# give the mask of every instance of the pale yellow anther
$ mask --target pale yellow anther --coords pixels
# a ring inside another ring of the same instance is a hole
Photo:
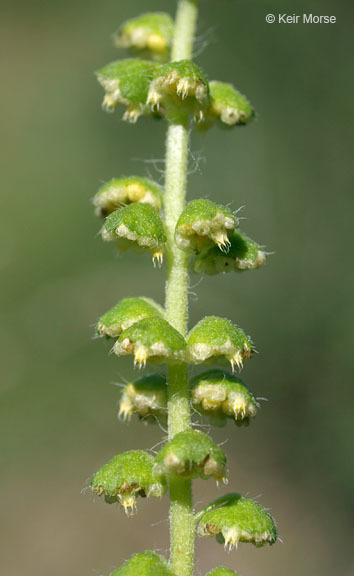
[[[131,183],[127,185],[126,190],[127,195],[129,200],[133,203],[138,202],[145,196],[146,192],[146,188],[141,184],[137,182],[133,183]]]
[[[136,365],[140,368],[144,368],[146,366],[146,362],[148,358],[148,351],[145,346],[136,344],[135,346],[134,353],[134,364]]]
[[[162,53],[166,51],[167,46],[167,42],[166,38],[160,35],[156,34],[152,34],[148,37],[147,41],[147,45],[150,50],[154,52],[158,52]]]
[[[131,516],[135,514],[136,510],[136,498],[134,494],[127,492],[126,493],[120,494],[118,495],[120,503],[122,505],[127,516]]]
[[[156,266],[161,267],[161,266],[163,262],[163,254],[161,250],[160,250],[153,253],[153,259],[152,257],[153,263],[153,264],[156,268]]]

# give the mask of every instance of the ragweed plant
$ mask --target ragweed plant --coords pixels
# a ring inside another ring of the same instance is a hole
[[[130,420],[134,414],[146,422],[168,422],[168,439],[156,456],[142,450],[132,450],[115,456],[92,476],[91,489],[108,503],[119,503],[129,516],[134,514],[141,498],[160,497],[168,493],[170,500],[170,561],[151,551],[137,553],[110,576],[194,576],[194,536],[213,537],[230,550],[243,541],[259,547],[277,541],[275,521],[261,505],[236,493],[228,493],[197,512],[192,504],[192,481],[197,478],[226,482],[227,474],[226,455],[207,435],[191,427],[192,410],[209,418],[212,425],[223,426],[229,418],[238,425],[247,424],[256,416],[258,405],[255,397],[235,374],[254,353],[254,345],[249,335],[228,319],[211,316],[203,318],[188,333],[188,285],[190,268],[200,275],[256,269],[265,262],[266,255],[257,244],[240,231],[237,217],[229,208],[205,199],[198,199],[186,204],[187,161],[190,127],[205,132],[216,124],[228,128],[247,124],[255,116],[252,105],[232,84],[219,81],[209,81],[205,72],[191,60],[199,0],[179,0],[176,20],[163,13],[148,13],[123,23],[115,35],[116,46],[133,50],[133,56],[110,63],[97,72],[97,77],[104,90],[103,108],[108,111],[123,107],[123,119],[135,123],[141,115],[162,118],[167,124],[165,179],[164,188],[144,176],[117,176],[100,188],[93,200],[96,214],[104,219],[101,231],[103,240],[113,242],[119,251],[132,250],[150,252],[155,266],[167,262],[166,298],[164,307],[145,297],[125,298],[101,316],[97,323],[97,335],[114,340],[112,349],[116,355],[132,355],[135,366],[141,369],[154,364],[167,366],[166,372],[144,373],[126,384],[122,392],[119,413],[123,420]],[[210,368],[189,379],[188,365],[214,365],[221,363],[230,370]],[[216,567],[208,576],[228,576],[236,573],[224,567]]]

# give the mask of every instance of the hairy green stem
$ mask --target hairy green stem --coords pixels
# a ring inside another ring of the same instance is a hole
[[[188,254],[178,249],[174,241],[174,232],[177,220],[185,205],[187,176],[188,136],[188,119],[182,118],[177,122],[171,123],[168,128],[166,143],[166,166],[164,207],[167,238],[167,256],[166,311],[167,319],[181,334],[186,335],[188,320]],[[173,479],[170,483],[170,513],[171,567],[176,576],[193,576],[194,568],[194,524],[191,480]],[[188,379],[188,368],[185,363],[168,368],[168,382],[169,400],[168,407],[169,437],[172,438],[176,433],[189,429],[191,424],[190,397]],[[197,0],[179,0],[175,26],[175,32],[171,60],[191,59],[197,18]]]

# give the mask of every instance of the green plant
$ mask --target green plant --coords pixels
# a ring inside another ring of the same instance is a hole
[[[254,118],[254,111],[247,99],[230,84],[217,81],[209,82],[205,73],[191,61],[198,7],[198,0],[179,0],[176,21],[161,13],[149,13],[124,23],[115,35],[118,46],[131,48],[147,59],[128,58],[109,64],[98,72],[98,79],[105,91],[103,105],[108,111],[123,104],[125,119],[133,123],[142,115],[164,118],[167,122],[165,191],[148,179],[135,176],[113,179],[100,189],[93,200],[97,215],[105,217],[102,232],[102,239],[116,243],[118,250],[134,249],[151,252],[154,263],[161,265],[165,254],[167,265],[166,299],[164,308],[147,298],[125,298],[100,318],[97,324],[97,334],[115,340],[113,350],[117,355],[130,354],[139,368],[145,368],[146,364],[164,364],[168,366],[167,375],[149,374],[128,383],[122,391],[120,413],[125,420],[135,414],[150,422],[168,420],[168,440],[155,457],[141,450],[126,452],[113,458],[91,478],[91,489],[110,503],[119,501],[129,516],[135,512],[137,497],[160,497],[168,491],[170,498],[170,521],[171,553],[169,563],[154,552],[138,553],[111,575],[193,576],[195,533],[203,537],[214,536],[227,547],[233,548],[240,542],[250,542],[257,546],[274,543],[277,538],[276,525],[267,511],[258,504],[237,494],[226,494],[196,514],[192,502],[192,479],[197,478],[225,481],[227,473],[225,453],[205,434],[191,429],[192,406],[210,418],[211,424],[222,425],[231,417],[237,425],[248,424],[257,412],[257,400],[238,377],[219,369],[210,369],[189,380],[188,364],[202,365],[228,361],[233,374],[253,354],[253,342],[240,328],[225,318],[205,317],[188,333],[188,304],[187,297],[189,265],[198,273],[205,274],[255,269],[264,263],[266,256],[257,244],[239,231],[237,218],[229,208],[204,199],[195,200],[186,205],[187,156],[190,124],[204,131],[216,124],[226,127],[244,125]],[[236,574],[224,566],[210,571],[210,576]]]

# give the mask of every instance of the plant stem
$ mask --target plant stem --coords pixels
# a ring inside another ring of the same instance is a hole
[[[166,165],[164,206],[167,241],[167,275],[165,308],[167,320],[183,335],[187,334],[188,316],[188,254],[178,249],[174,241],[174,233],[177,220],[185,205],[187,177],[188,136],[188,119],[182,118],[177,122],[171,123],[168,128],[166,143]],[[171,567],[176,576],[193,576],[194,568],[194,524],[191,480],[174,479],[169,482],[170,496],[170,511]],[[188,368],[186,363],[169,367],[168,374],[168,383],[169,401],[168,405],[169,439],[177,433],[189,429],[191,424],[190,397],[188,378]],[[175,25],[175,31],[171,57],[172,61],[184,59],[191,59],[197,18],[197,0],[179,0]]]

